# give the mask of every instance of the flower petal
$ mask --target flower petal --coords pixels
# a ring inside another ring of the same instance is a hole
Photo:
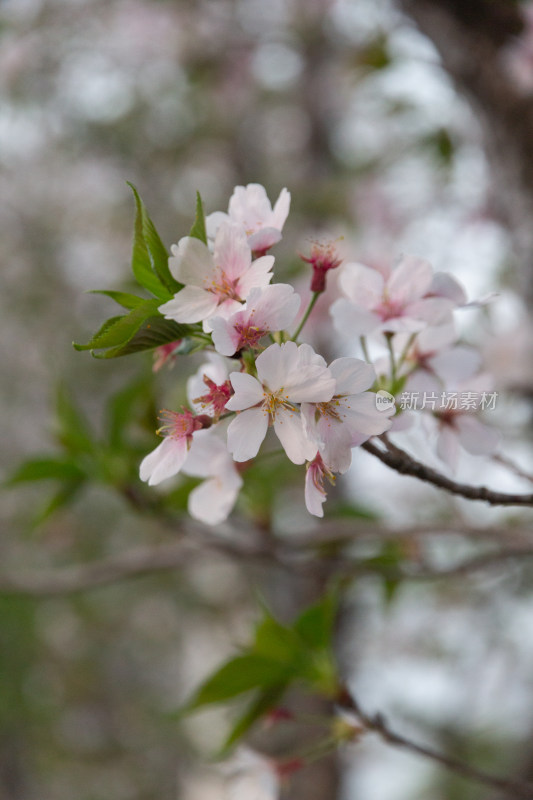
[[[272,225],[281,231],[289,213],[290,208],[291,196],[287,188],[283,188],[274,206],[272,216]]]
[[[474,455],[487,455],[493,452],[499,444],[501,436],[499,431],[484,424],[470,414],[459,414],[454,421],[454,425],[457,431],[460,443],[465,450]]]
[[[234,460],[238,462],[243,462],[255,457],[266,435],[268,427],[268,415],[260,408],[251,408],[240,413],[230,424],[228,428],[228,449],[233,455]]]
[[[181,238],[177,246],[172,244],[171,251],[174,255],[169,258],[169,268],[176,279],[186,285],[201,287],[213,279],[215,272],[215,266],[212,254],[204,243],[195,237],[188,236]]]
[[[210,319],[210,324],[213,342],[216,350],[223,355],[228,356],[232,356],[238,348],[240,339],[239,335],[234,326],[227,320],[222,317],[216,316]]]
[[[148,481],[148,485],[155,485],[172,476],[179,472],[186,460],[188,451],[188,445],[186,437],[179,438],[167,437],[149,454],[144,458],[140,465],[140,478],[144,481]]]
[[[309,513],[315,516],[322,518],[324,514],[322,506],[326,499],[326,493],[317,480],[315,480],[315,471],[312,465],[309,465],[306,473],[305,484],[305,501],[306,507]]]
[[[317,450],[317,445],[306,436],[303,425],[303,421],[299,412],[283,408],[277,408],[274,421],[274,429],[289,459],[296,464],[302,464],[306,461],[312,460],[316,454]]]
[[[357,358],[344,357],[335,360],[329,365],[329,369],[336,381],[335,396],[347,395],[351,395],[366,391],[374,383],[376,376],[374,368],[369,364]]]
[[[157,309],[163,314],[166,319],[171,319],[183,323],[192,323],[204,320],[213,314],[217,307],[217,297],[213,294],[202,289],[196,286],[186,286],[175,295],[173,299],[162,305]]]
[[[259,253],[267,250],[281,240],[282,236],[280,230],[272,227],[265,227],[248,237],[248,244],[252,250]]]
[[[274,264],[274,257],[267,255],[254,260],[249,268],[240,277],[237,284],[237,290],[240,297],[245,301],[248,297],[252,288],[263,288],[268,286],[273,276],[271,271]]]
[[[428,290],[433,278],[433,271],[429,262],[416,256],[410,255],[403,255],[388,279],[386,286],[390,299],[396,303],[404,304],[421,298]]]
[[[264,393],[263,388],[257,379],[246,373],[232,372],[229,377],[235,393],[226,404],[226,408],[231,411],[241,411],[254,406],[263,401],[264,397]]]
[[[242,479],[235,469],[225,472],[221,471],[219,475],[208,479],[190,493],[188,500],[188,511],[193,518],[209,525],[216,525],[226,520],[236,501],[243,483]]]
[[[356,263],[346,263],[342,269],[339,279],[340,286],[345,295],[353,302],[365,309],[371,309],[378,305],[382,300],[384,284],[384,280],[381,274],[375,270],[362,264]]]
[[[218,271],[222,271],[228,280],[235,281],[251,267],[251,251],[247,241],[246,234],[241,225],[230,223],[222,223],[217,232],[214,245],[214,261]]]
[[[332,318],[335,329],[342,335],[353,339],[354,338],[370,334],[380,325],[381,321],[378,315],[360,305],[355,304],[351,301],[344,298],[340,298],[331,305],[330,314]]]

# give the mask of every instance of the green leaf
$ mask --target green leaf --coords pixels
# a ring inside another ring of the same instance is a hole
[[[139,418],[143,419],[154,417],[154,423],[152,427],[155,428],[155,405],[152,388],[152,382],[145,377],[136,380],[111,396],[107,403],[106,410],[106,427],[109,445],[114,449],[121,448],[125,439],[125,432],[128,426]]]
[[[131,310],[128,314],[108,320],[92,338],[86,345],[74,344],[74,348],[79,351],[85,350],[102,349],[124,345],[130,340],[146,319],[152,316],[156,315],[158,307],[161,303],[158,299],[143,300],[142,304]]]
[[[259,624],[256,630],[253,648],[254,653],[265,656],[285,664],[289,665],[295,662],[302,654],[302,642],[299,636],[292,630],[282,625],[271,616],[266,616]]]
[[[294,629],[309,647],[314,650],[321,649],[327,649],[331,647],[333,631],[337,607],[337,601],[335,596],[330,591],[316,604],[308,608],[299,616],[294,625]]]
[[[45,521],[61,508],[70,504],[75,498],[84,484],[84,479],[70,481],[66,483],[57,490],[34,518],[33,523],[36,526],[41,524]]]
[[[92,433],[87,422],[82,414],[74,404],[69,394],[64,386],[60,385],[57,391],[56,406],[57,422],[58,426],[57,437],[60,443],[71,453],[93,453],[95,449]]]
[[[29,460],[21,464],[7,481],[7,485],[13,485],[21,483],[52,479],[57,480],[64,480],[81,478],[85,477],[83,471],[74,463],[68,460],[50,457],[51,458],[37,458]]]
[[[133,334],[130,339],[118,346],[101,353],[92,353],[96,358],[114,358],[151,349],[175,341],[181,340],[194,329],[190,326],[177,323],[171,320],[167,320],[160,315],[149,317],[143,321],[139,327]],[[208,343],[204,342],[202,347],[196,349],[203,349]]]
[[[110,297],[112,299],[120,305],[129,310],[133,309],[141,305],[146,299],[129,293],[107,290],[93,290],[89,293],[99,294]]]
[[[224,743],[220,753],[220,757],[224,757],[236,742],[244,736],[257,720],[264,716],[269,710],[277,706],[287,686],[287,681],[278,685],[267,688],[261,691],[241,716],[237,719]]]
[[[85,345],[78,344],[73,342],[73,346],[75,350],[80,351],[91,349],[93,343],[105,338],[109,330],[120,320],[124,319],[124,314],[110,318],[105,321],[97,332],[93,336],[89,342]]]
[[[168,255],[153,223],[148,215],[145,207],[136,189],[132,184],[128,183],[133,192],[137,210],[135,222],[135,229],[132,259],[132,271],[138,283],[149,291],[155,296],[163,300],[167,300],[182,287],[171,275],[168,265]]]
[[[196,208],[196,213],[195,220],[190,232],[190,236],[198,239],[207,245],[207,236],[203,204],[200,193],[197,191]]]
[[[224,701],[255,688],[267,688],[285,683],[289,677],[286,666],[278,661],[261,655],[245,654],[226,663],[203,684],[185,710],[192,710],[207,705]]]

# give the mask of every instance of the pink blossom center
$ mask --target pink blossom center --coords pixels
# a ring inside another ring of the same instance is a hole
[[[320,242],[314,242],[309,257],[301,256],[302,260],[310,264],[313,270],[313,274],[311,284],[311,291],[320,293],[326,290],[326,274],[329,270],[337,268],[343,261],[338,256],[333,242],[322,243]]]
[[[320,494],[327,496],[324,487],[324,478],[326,477],[333,486],[335,483],[335,477],[332,472],[328,469],[324,463],[320,453],[317,453],[314,459],[307,465],[307,469],[310,474],[314,486]]]
[[[234,328],[235,332],[238,334],[239,338],[238,350],[245,347],[253,348],[256,347],[260,339],[264,336],[267,331],[260,328],[249,323],[235,323]]]
[[[204,286],[206,290],[216,295],[222,300],[232,299],[239,302],[243,302],[237,291],[238,279],[230,279],[223,270],[219,267],[217,271],[217,276],[209,283]]]
[[[157,431],[158,435],[175,439],[190,438],[194,432],[204,427],[202,419],[193,415],[188,409],[183,409],[182,413],[175,412],[170,410],[165,409],[160,412],[160,418],[164,424]]]
[[[375,313],[380,317],[383,322],[385,322],[391,319],[403,316],[404,310],[403,303],[385,297],[382,302],[374,309]]]
[[[220,385],[218,385],[205,374],[203,380],[209,391],[192,402],[200,404],[204,409],[211,408],[214,416],[218,418],[225,409],[226,404],[233,393],[233,389],[229,380]]]

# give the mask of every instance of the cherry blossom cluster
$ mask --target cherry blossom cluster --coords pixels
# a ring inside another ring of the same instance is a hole
[[[281,238],[290,203],[290,193],[284,188],[273,208],[262,185],[251,184],[235,188],[227,213],[217,212],[206,218],[207,242],[188,235],[172,246],[169,269],[182,288],[158,309],[165,318],[179,323],[200,324],[207,341],[207,360],[187,383],[188,409],[163,412],[160,445],[141,462],[140,477],[152,486],[180,472],[204,479],[189,495],[190,515],[211,525],[225,520],[236,502],[246,464],[257,457],[271,429],[291,463],[306,466],[305,501],[309,513],[322,517],[326,483],[349,469],[354,448],[376,435],[403,430],[411,424],[410,413],[393,402],[402,392],[491,391],[490,377],[478,373],[479,358],[475,350],[458,344],[452,313],[468,303],[462,286],[447,273],[434,273],[428,261],[405,255],[392,267],[342,263],[333,243],[313,245],[310,257],[302,257],[311,267],[311,302],[302,312],[301,299],[290,284],[274,282],[274,256],[268,252]],[[460,444],[473,453],[487,453],[495,447],[495,433],[473,416],[470,408],[437,409],[425,415],[438,430],[438,453],[448,464],[455,465]],[[325,290],[328,271],[339,268],[339,295],[329,308],[337,339],[346,342],[354,355],[342,356],[329,363],[309,345],[298,340],[319,295]],[[173,354],[172,344],[157,353],[157,368]],[[375,394],[389,392],[392,402],[383,404]],[[381,348],[371,363],[369,348]]]

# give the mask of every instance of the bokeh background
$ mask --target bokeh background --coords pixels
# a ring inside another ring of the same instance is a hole
[[[72,350],[71,341],[84,342],[114,308],[110,300],[87,291],[128,287],[134,206],[126,180],[136,184],[167,246],[189,231],[198,189],[208,211],[225,210],[234,185],[261,182],[273,200],[285,185],[292,192],[292,210],[275,259],[305,293],[305,271],[298,255],[319,237],[337,238],[346,258],[376,263],[413,251],[461,278],[472,298],[497,289],[498,300],[464,321],[464,332],[482,352],[502,394],[493,422],[504,429],[507,452],[528,469],[533,365],[528,300],[533,294],[533,13],[529,4],[502,0],[268,0],[3,0],[0,4],[0,186],[2,470],[6,480],[25,457],[57,451],[75,406],[101,438],[113,392],[137,385],[119,401],[136,426],[128,442],[131,463],[154,446],[145,410],[179,395],[175,371],[152,376],[150,355],[99,362]],[[233,796],[225,777],[204,767],[228,721],[224,713],[205,712],[179,724],[173,715],[202,677],[246,639],[256,611],[257,586],[286,616],[313,593],[313,586],[287,587],[285,579],[208,552],[185,569],[70,596],[36,600],[7,593],[0,597],[0,800],[212,800]],[[527,778],[533,771],[532,619],[531,571],[513,563],[444,582],[407,582],[391,588],[376,574],[359,578],[349,593],[339,640],[339,656],[367,707],[384,709],[415,735],[490,768]],[[38,481],[2,491],[0,551],[3,573],[50,569],[173,540],[173,531],[142,515],[102,478],[55,499],[56,513],[48,513],[52,488]],[[362,452],[337,496],[364,554],[390,556],[386,539],[369,535],[368,524],[401,530],[399,554],[428,554],[442,565],[495,539],[523,545],[532,521],[527,513],[497,511],[455,500],[388,472]],[[347,800],[482,800],[488,792],[369,739],[329,767],[318,797]],[[259,475],[238,510],[285,537],[322,528],[304,514],[301,480],[264,489],[272,475]],[[531,484],[499,466],[465,458],[460,477],[527,492]],[[323,302],[314,340],[334,351]],[[312,800],[310,787],[285,793]],[[195,368],[180,363],[179,377]]]

